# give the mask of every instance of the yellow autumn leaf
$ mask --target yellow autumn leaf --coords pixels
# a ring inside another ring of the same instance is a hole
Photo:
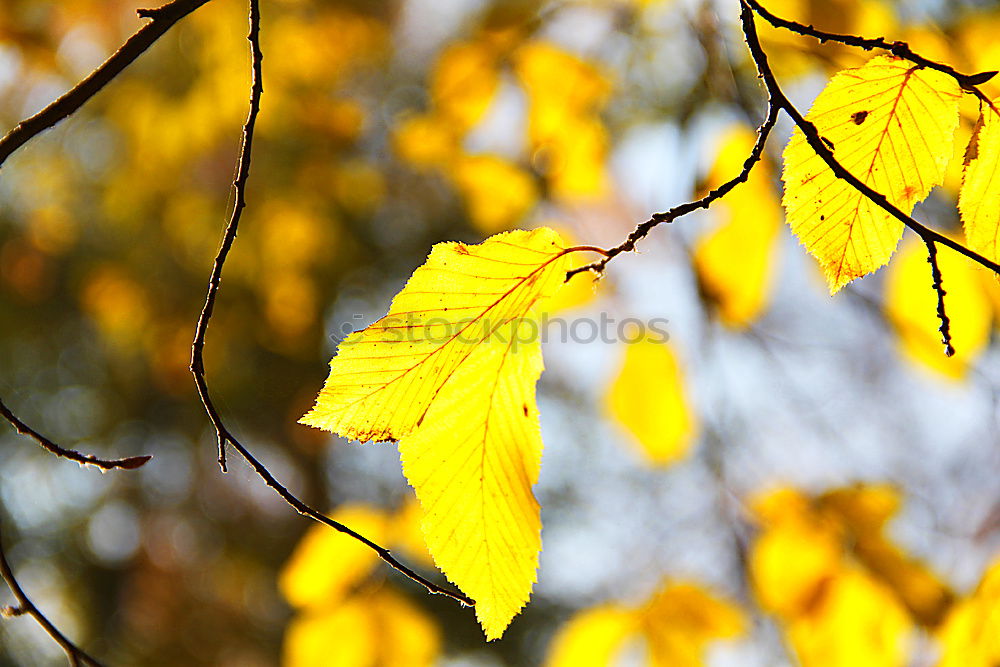
[[[313,608],[335,605],[348,595],[350,590],[364,580],[378,561],[378,557],[371,549],[352,538],[320,524],[315,524],[306,532],[279,576],[278,587],[290,605],[297,608]],[[378,544],[385,544],[388,536],[388,518],[382,511],[363,505],[344,505],[331,515],[332,519],[350,527]]]
[[[608,413],[629,432],[633,435],[645,457],[654,464],[668,464],[686,455],[697,434],[698,426],[687,399],[680,367],[675,355],[667,344],[645,338],[625,345],[623,366],[611,385],[605,399]]]
[[[958,205],[969,248],[994,261],[1000,261],[1000,176],[1000,112],[985,107],[969,148]],[[1000,103],[1000,98],[995,102]]]
[[[579,612],[562,626],[553,640],[545,663],[546,667],[578,667],[586,665],[611,665],[628,640],[636,634],[639,628],[637,616],[633,610],[616,605],[607,604]]]
[[[907,214],[941,181],[952,151],[954,133],[958,123],[959,88],[953,79],[935,70],[918,68],[907,61],[879,55],[860,68],[839,71],[816,99],[807,117],[832,148],[835,157],[847,170]],[[888,262],[902,234],[902,224],[832,172],[808,144],[803,133],[796,129],[784,153],[784,205],[791,228],[808,251],[820,261],[832,294],[852,280],[872,272]]]
[[[694,251],[693,261],[700,289],[707,299],[716,306],[721,320],[727,325],[741,327],[749,325],[766,307],[769,300],[774,276],[776,242],[781,225],[782,213],[775,193],[769,163],[763,160],[752,171],[746,183],[740,185],[713,206],[713,214],[722,221],[719,227],[698,241]],[[726,132],[721,141],[721,147],[705,183],[706,191],[715,188],[738,173],[756,140],[756,134],[741,124]]]
[[[331,363],[331,373],[314,407],[300,422],[360,440],[398,440],[404,473],[415,490],[424,512],[422,526],[427,546],[438,567],[476,602],[476,614],[489,640],[499,637],[530,596],[540,549],[540,512],[531,490],[538,476],[542,445],[533,388],[543,368],[535,305],[558,290],[566,274],[567,252],[555,231],[543,228],[499,234],[474,247],[455,243],[439,243],[393,301],[387,316],[345,339]]]
[[[440,632],[424,611],[414,605],[404,597],[387,589],[380,589],[365,595],[360,595],[335,606],[307,612],[293,618],[286,631],[282,659],[283,667],[429,667],[434,664],[440,651]]]
[[[927,261],[927,252],[923,242],[913,241],[904,245],[889,271],[886,288],[886,313],[896,330],[902,351],[910,359],[947,377],[961,379],[988,344],[992,323],[992,307],[988,293],[983,288],[979,269],[963,257],[947,248],[940,249],[937,257],[943,280],[946,310],[950,320],[950,330],[955,354],[951,357],[945,357],[937,312],[937,295],[932,286],[931,269]]]
[[[993,667],[1000,663],[1000,561],[996,561],[988,568],[975,592],[954,606],[948,616],[938,635],[941,645],[941,659],[937,667]]]

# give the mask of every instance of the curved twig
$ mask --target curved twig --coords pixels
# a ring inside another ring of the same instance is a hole
[[[92,465],[105,471],[115,469],[122,469],[129,470],[139,468],[148,462],[153,456],[145,455],[115,459],[101,459],[96,456],[61,447],[36,431],[19,419],[0,399],[0,415],[10,422],[17,432],[30,437],[45,449],[55,455],[75,462],[81,465]]]
[[[2,542],[2,536],[0,536],[0,576],[10,589],[17,602],[17,607],[8,607],[0,610],[0,615],[7,617],[14,617],[24,615],[31,616],[58,645],[64,650],[71,666],[79,666],[102,667],[101,663],[81,649],[64,635],[35,605],[28,597],[16,579],[5,555]]]
[[[0,139],[0,166],[16,150],[37,135],[70,116],[134,61],[179,20],[210,0],[175,0],[159,8],[138,10],[138,16],[152,19],[126,40],[120,48],[95,70],[66,93],[32,116],[23,120]]]
[[[751,9],[774,27],[784,29],[805,36],[813,37],[821,42],[831,41],[867,50],[877,49],[886,51],[897,57],[908,60],[922,67],[936,70],[954,78],[961,88],[973,94],[991,107],[995,109],[989,98],[977,87],[995,76],[998,71],[987,71],[969,75],[960,73],[949,65],[931,60],[914,52],[907,43],[900,41],[889,42],[884,38],[866,38],[854,35],[833,33],[817,29],[812,26],[781,18],[773,14],[760,4],[759,0],[745,0]]]
[[[216,431],[221,470],[226,471],[226,447],[231,446],[244,458],[258,476],[298,513],[351,537],[373,550],[383,562],[432,593],[447,596],[467,606],[473,606],[475,602],[460,592],[449,590],[432,582],[400,562],[386,549],[345,525],[330,518],[301,500],[278,481],[271,473],[229,430],[212,401],[205,376],[203,355],[207,332],[220,286],[225,263],[236,237],[242,212],[246,205],[245,191],[249,175],[254,129],[263,91],[262,80],[262,52],[260,48],[260,13],[258,0],[250,0],[248,39],[251,45],[252,69],[250,108],[242,133],[242,140],[234,182],[235,204],[218,252],[215,258],[206,297],[196,328],[190,367],[202,404]]]
[[[603,252],[604,257],[597,261],[567,272],[566,280],[579,273],[589,271],[601,274],[609,262],[621,253],[634,250],[637,242],[645,238],[654,227],[664,223],[670,223],[679,218],[700,209],[707,209],[713,203],[727,194],[739,184],[746,182],[753,168],[761,160],[767,139],[775,125],[780,108],[769,103],[766,117],[758,129],[756,141],[739,174],[730,179],[701,198],[678,205],[663,213],[655,213],[646,221],[637,226],[622,243]]]

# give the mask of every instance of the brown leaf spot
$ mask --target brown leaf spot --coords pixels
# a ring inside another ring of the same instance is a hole
[[[455,249],[457,253],[465,255],[469,255],[470,253],[468,249],[465,245],[461,244],[456,244]]]
[[[523,404],[523,413],[526,418],[529,414],[529,408],[527,404]]]
[[[864,110],[853,113],[851,116],[852,121],[857,125],[861,125],[866,119],[869,113],[868,111]]]

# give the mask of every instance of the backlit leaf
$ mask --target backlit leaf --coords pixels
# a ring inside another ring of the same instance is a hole
[[[807,117],[815,124],[821,136],[833,147],[834,156],[849,172],[908,214],[941,181],[952,150],[954,133],[958,122],[959,87],[952,78],[930,69],[920,69],[904,60],[878,55],[862,67],[839,72],[816,99]],[[888,262],[902,234],[903,225],[832,172],[808,144],[802,132],[796,129],[784,153],[784,203],[791,228],[805,247],[820,261],[832,294],[852,280],[872,272]]]
[[[540,547],[540,512],[531,490],[538,476],[542,445],[533,388],[543,368],[534,306],[561,287],[567,266],[567,253],[555,231],[545,228],[499,234],[474,247],[450,242],[436,245],[426,263],[417,269],[384,318],[345,339],[331,363],[331,373],[313,409],[300,421],[360,440],[398,440],[405,475],[415,490],[424,512],[422,525],[426,543],[438,567],[476,602],[476,613],[489,639],[497,638],[527,601],[534,581]]]
[[[667,344],[647,339],[624,345],[624,365],[605,396],[609,414],[634,436],[643,454],[654,464],[665,464],[675,461],[686,454],[697,434],[697,422],[686,397],[680,366],[673,352]]]
[[[994,261],[1000,261],[1000,113],[985,107],[982,117],[970,145],[958,204],[969,248]]]

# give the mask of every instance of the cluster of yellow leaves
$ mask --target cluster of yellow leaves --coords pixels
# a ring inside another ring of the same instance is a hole
[[[529,97],[528,137],[530,151],[548,180],[553,196],[567,198],[594,197],[605,193],[608,184],[604,166],[608,149],[607,133],[598,115],[610,92],[610,82],[598,69],[567,52],[545,42],[528,42],[514,54],[515,70]]]
[[[883,534],[884,525],[897,511],[899,497],[892,488],[876,486],[860,486],[834,490],[812,498],[790,489],[781,489],[759,497],[752,505],[762,529],[751,550],[749,567],[754,589],[762,608],[777,615],[785,628],[790,643],[804,667],[902,666],[908,663],[910,633],[916,625],[931,628],[940,623],[952,602],[952,592],[920,563],[907,556]]]
[[[561,628],[550,647],[545,667],[576,667],[582,665],[613,665],[635,639],[643,639],[644,663],[655,667],[701,667],[703,651],[711,641],[736,637],[744,633],[746,621],[741,611],[730,603],[716,598],[694,584],[684,583],[666,583],[646,603],[634,608],[618,604],[608,604],[578,612]]]
[[[746,183],[740,185],[711,207],[711,214],[720,221],[716,229],[699,240],[694,250],[693,261],[700,289],[707,302],[715,306],[720,318],[725,324],[736,327],[748,326],[767,307],[776,270],[776,245],[782,221],[781,209],[776,197],[771,165],[765,158],[753,168]],[[719,142],[721,147],[705,181],[704,190],[710,191],[739,173],[756,140],[756,134],[741,124],[725,132]]]
[[[452,243],[439,243],[394,299],[387,316],[345,339],[331,363],[331,373],[313,408],[301,421],[358,440],[397,440],[405,474],[424,509],[423,534],[437,567],[476,602],[476,614],[489,640],[497,638],[527,601],[535,579],[541,542],[540,510],[531,490],[539,474],[542,446],[534,390],[543,367],[535,308],[563,284],[569,256],[558,235],[549,228],[498,234],[475,246]]]
[[[380,560],[372,550],[351,538],[323,525],[314,525],[306,533],[282,571],[278,584],[284,597],[297,612],[286,630],[282,663],[288,667],[418,667],[433,665],[439,653],[441,641],[439,630],[421,609],[383,582],[371,577]],[[330,516],[382,545],[398,545],[409,555],[426,562],[429,558],[421,542],[413,540],[419,510],[411,500],[394,515],[365,505],[344,505]]]
[[[523,161],[533,163],[554,197],[568,199],[596,196],[607,191],[605,168],[609,140],[598,114],[607,96],[609,86],[606,78],[593,66],[554,45],[534,40],[515,47],[503,35],[486,32],[479,39],[449,45],[439,56],[429,81],[430,101],[428,112],[405,117],[394,130],[394,147],[399,156],[413,166],[445,174],[465,202],[470,220],[486,235],[511,228],[533,208],[540,195],[534,175],[515,160],[493,154],[468,154],[462,143],[488,112],[501,84],[506,63],[513,62],[513,72],[528,95],[527,151],[521,151]]]
[[[680,459],[688,452],[698,433],[698,423],[687,398],[680,366],[674,353],[667,343],[647,338],[624,346],[624,362],[618,374],[611,383],[606,398],[608,413],[633,436],[644,456],[653,464],[664,465]]]

